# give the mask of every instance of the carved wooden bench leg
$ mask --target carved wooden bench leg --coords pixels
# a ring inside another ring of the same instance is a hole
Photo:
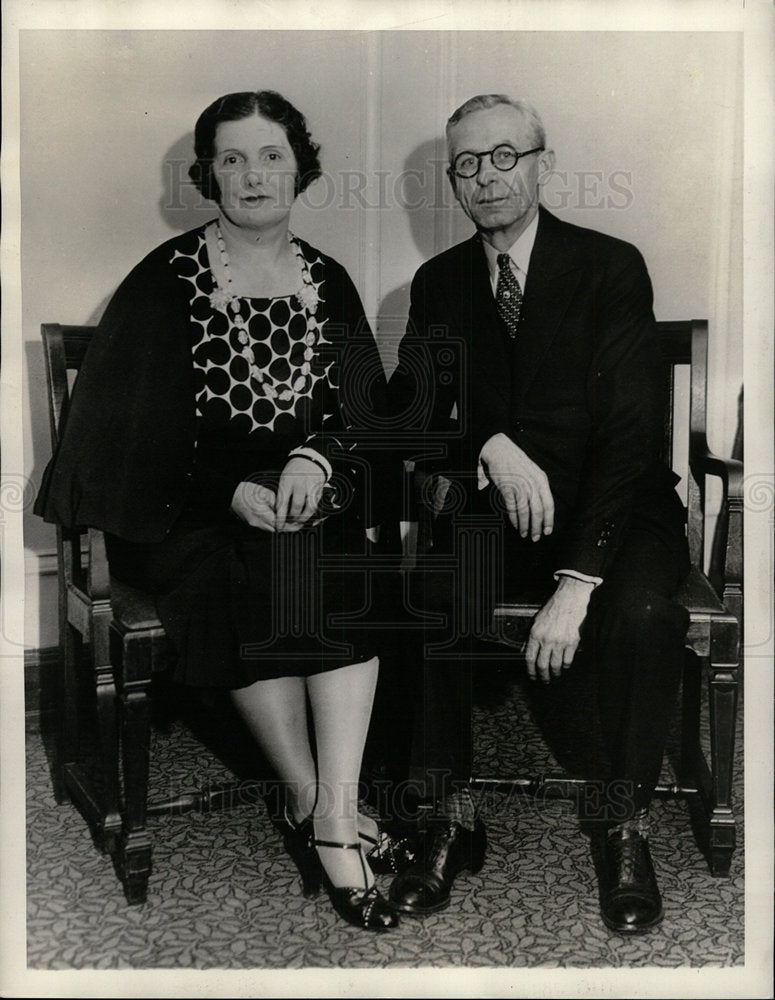
[[[679,783],[687,785],[697,783],[701,785],[707,783],[707,778],[703,771],[708,771],[702,752],[700,741],[700,724],[702,677],[702,661],[691,651],[687,649],[683,673],[682,688],[679,774]]]
[[[60,634],[61,638],[60,651],[61,661],[58,666],[57,690],[59,709],[56,737],[56,755],[54,763],[54,792],[57,803],[62,804],[71,800],[67,782],[67,769],[76,762],[78,753],[78,711],[79,665],[82,654],[82,641],[79,633],[64,620],[60,625]]]
[[[127,901],[131,904],[145,903],[152,859],[152,841],[150,832],[147,828],[147,794],[149,763],[150,707],[148,693],[149,679],[133,684],[129,690],[125,689],[122,697],[123,719],[122,730],[124,750],[123,766],[125,786],[125,819],[121,846],[122,860],[121,864]]]
[[[112,612],[108,602],[95,603],[92,625],[92,650],[98,731],[98,749],[101,756],[101,766],[103,782],[102,798],[103,802],[102,813],[104,817],[100,831],[100,848],[111,855],[115,852],[122,825],[119,804],[119,767],[116,689],[109,649],[109,625]]]
[[[736,831],[732,799],[732,785],[738,691],[739,653],[739,628],[736,620],[730,618],[726,620],[717,619],[712,626],[709,671],[709,700],[711,751],[712,799],[709,826],[709,860],[711,871],[716,876],[728,876],[736,841]]]
[[[143,635],[124,631],[119,623],[114,622],[111,627],[111,642],[113,646],[113,662],[118,665],[122,715],[121,724],[124,785],[124,813],[120,847],[119,868],[127,901],[131,904],[141,904],[146,900],[152,857],[152,838],[147,826],[147,805],[150,741],[150,705],[149,692],[152,676],[152,639]]]
[[[55,761],[55,793],[58,802],[71,801],[86,818],[100,851],[113,854],[121,827],[119,780],[117,713],[116,696],[107,638],[110,609],[108,602],[95,602],[93,618],[89,629],[90,647],[89,660],[85,660],[82,630],[71,623],[67,616],[71,610],[78,617],[78,609],[68,609],[66,604],[60,626],[62,658],[59,683],[60,710]],[[93,734],[96,720],[96,763],[90,767],[84,767],[81,760],[83,729],[81,713],[85,699],[95,719],[90,718],[90,729]]]

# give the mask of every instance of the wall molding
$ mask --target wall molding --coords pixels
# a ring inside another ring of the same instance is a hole
[[[39,730],[42,718],[53,714],[56,709],[56,675],[61,663],[59,646],[50,646],[24,650],[24,659],[25,723],[27,730]]]
[[[58,562],[56,550],[45,550],[38,552],[27,550],[25,553],[25,576],[47,576],[56,575],[58,570]]]
[[[23,588],[23,616],[24,628],[23,645],[29,649],[45,648],[54,645],[58,639],[58,559],[56,550],[44,549],[37,551],[28,548],[24,553],[24,568]]]

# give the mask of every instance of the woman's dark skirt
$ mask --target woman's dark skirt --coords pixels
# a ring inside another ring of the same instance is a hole
[[[306,676],[366,661],[376,655],[373,624],[379,620],[381,583],[362,527],[334,514],[315,526],[293,533],[274,534],[247,525],[229,512],[205,523],[193,511],[183,515],[163,541],[157,544],[136,544],[110,536],[106,537],[111,573],[123,582],[156,595],[159,617],[178,656],[174,679],[188,685],[234,689],[248,686],[256,681],[289,676]]]

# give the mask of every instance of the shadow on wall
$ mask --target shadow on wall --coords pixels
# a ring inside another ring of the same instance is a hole
[[[400,205],[408,214],[411,233],[416,246],[425,261],[447,247],[441,244],[445,234],[451,234],[454,220],[458,212],[457,205],[446,171],[448,164],[445,138],[438,136],[421,144],[410,153],[404,164],[404,183],[401,187]]]
[[[412,239],[424,262],[454,243],[455,221],[458,214],[457,204],[446,174],[447,160],[445,138],[438,136],[420,144],[412,150],[404,162],[400,182],[395,185],[395,206],[389,205],[387,210],[403,212],[408,220]],[[376,335],[388,378],[392,373],[395,366],[398,346],[406,330],[412,273],[407,273],[405,281],[387,293],[381,300],[378,311]]]
[[[159,201],[159,211],[162,218],[169,227],[178,232],[185,232],[200,225],[214,217],[217,210],[214,202],[204,198],[191,181],[188,174],[189,167],[194,161],[194,132],[188,132],[173,144],[167,152],[161,165],[162,175],[162,194]]]

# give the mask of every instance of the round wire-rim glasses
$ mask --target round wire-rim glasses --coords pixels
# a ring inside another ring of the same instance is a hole
[[[515,167],[521,157],[545,150],[543,146],[534,148],[523,152],[518,152],[511,146],[507,144],[499,144],[490,150],[481,152],[467,151],[460,152],[455,158],[449,171],[460,178],[472,178],[479,172],[483,158],[489,156],[494,167],[500,171],[507,171]]]

